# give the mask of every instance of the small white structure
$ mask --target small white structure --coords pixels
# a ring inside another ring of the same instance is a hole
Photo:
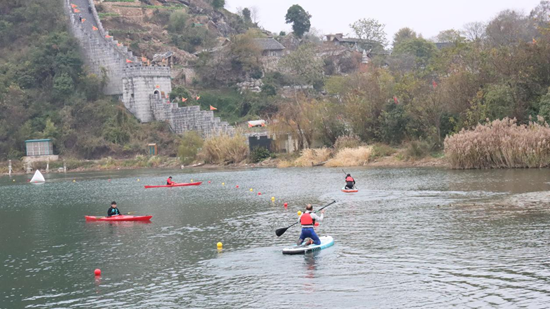
[[[253,121],[248,121],[248,127],[265,127],[266,125],[266,124],[265,120],[255,120]]]

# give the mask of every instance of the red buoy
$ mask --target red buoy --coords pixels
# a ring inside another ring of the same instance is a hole
[[[95,269],[94,272],[95,276],[100,276],[101,274],[101,270],[99,269]]]
[[[236,184],[236,188],[239,188],[238,184],[237,186]]]
[[[284,207],[288,207],[288,203],[285,202],[284,205]]]
[[[261,192],[258,192],[258,195],[261,195]]]
[[[212,181],[208,181],[209,185],[211,182]]]

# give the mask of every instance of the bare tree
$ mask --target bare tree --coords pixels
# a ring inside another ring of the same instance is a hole
[[[254,24],[257,24],[259,22],[260,14],[259,10],[257,6],[253,6],[249,8],[251,12],[251,19]]]
[[[486,36],[486,24],[482,22],[471,22],[464,25],[464,29],[462,32],[463,34],[469,41],[476,42],[483,40]]]

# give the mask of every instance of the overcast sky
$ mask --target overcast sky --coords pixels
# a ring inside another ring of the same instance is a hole
[[[374,18],[386,25],[388,40],[392,40],[393,34],[403,27],[409,27],[427,38],[431,38],[437,35],[440,31],[450,29],[461,29],[464,24],[475,21],[488,21],[501,11],[507,9],[514,9],[527,13],[539,4],[541,0],[463,0],[459,1],[443,0],[397,0],[340,0],[336,1],[322,0],[226,0],[226,8],[235,13],[237,7],[254,7],[258,9],[260,25],[271,32],[291,31],[291,26],[285,23],[284,17],[288,8],[294,4],[299,4],[312,15],[311,23],[313,27],[319,30],[322,34],[331,33],[352,33],[348,25],[361,18]]]

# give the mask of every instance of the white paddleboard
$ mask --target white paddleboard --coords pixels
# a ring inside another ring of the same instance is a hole
[[[320,236],[321,244],[319,245],[310,245],[306,246],[302,245],[297,245],[290,247],[284,248],[282,252],[284,253],[282,254],[303,254],[324,249],[334,245],[334,241],[332,237],[330,236],[322,236],[321,238]]]
[[[30,183],[44,183],[45,181],[45,179],[41,172],[38,170],[36,170],[34,175],[30,181]]]

